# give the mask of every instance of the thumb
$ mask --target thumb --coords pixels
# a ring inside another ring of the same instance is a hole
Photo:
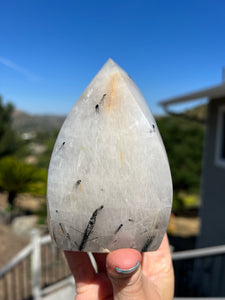
[[[139,299],[139,300],[146,299],[145,288],[145,283],[144,283],[146,279],[142,273],[141,268],[142,255],[136,250],[132,249],[120,249],[109,253],[106,260],[106,264],[108,275],[112,283],[114,296],[114,300],[118,300]]]

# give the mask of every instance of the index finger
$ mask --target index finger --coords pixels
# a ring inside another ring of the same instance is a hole
[[[95,272],[88,255],[87,253],[83,252],[64,251],[70,268],[73,275],[75,279],[77,289],[81,288],[85,285],[93,281],[95,277]]]

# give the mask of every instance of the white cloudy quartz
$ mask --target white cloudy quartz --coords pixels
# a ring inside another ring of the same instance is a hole
[[[48,203],[48,219],[51,235],[57,246],[65,250],[100,252],[111,251],[121,248],[134,248],[140,251],[150,251],[155,250],[159,247],[166,229],[171,211],[172,197],[172,181],[166,152],[155,121],[142,94],[128,74],[110,58],[87,87],[70,112],[61,129],[54,147],[49,168],[47,197]]]

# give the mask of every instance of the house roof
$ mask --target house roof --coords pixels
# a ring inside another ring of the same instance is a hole
[[[197,100],[203,98],[207,98],[212,99],[220,98],[225,96],[225,82],[221,83],[223,84],[213,86],[213,87],[201,90],[187,94],[163,100],[159,102],[160,105],[165,107],[165,106],[173,104],[181,103],[189,101]]]

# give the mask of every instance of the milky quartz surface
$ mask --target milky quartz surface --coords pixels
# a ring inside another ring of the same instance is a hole
[[[121,248],[134,248],[140,251],[149,251],[156,250],[159,246],[165,233],[171,211],[172,197],[172,181],[166,152],[155,121],[142,94],[128,74],[114,62],[110,58],[87,87],[70,112],[61,129],[54,147],[49,168],[47,197],[48,203],[48,221],[52,238],[58,247],[66,250],[100,252],[112,251]]]

